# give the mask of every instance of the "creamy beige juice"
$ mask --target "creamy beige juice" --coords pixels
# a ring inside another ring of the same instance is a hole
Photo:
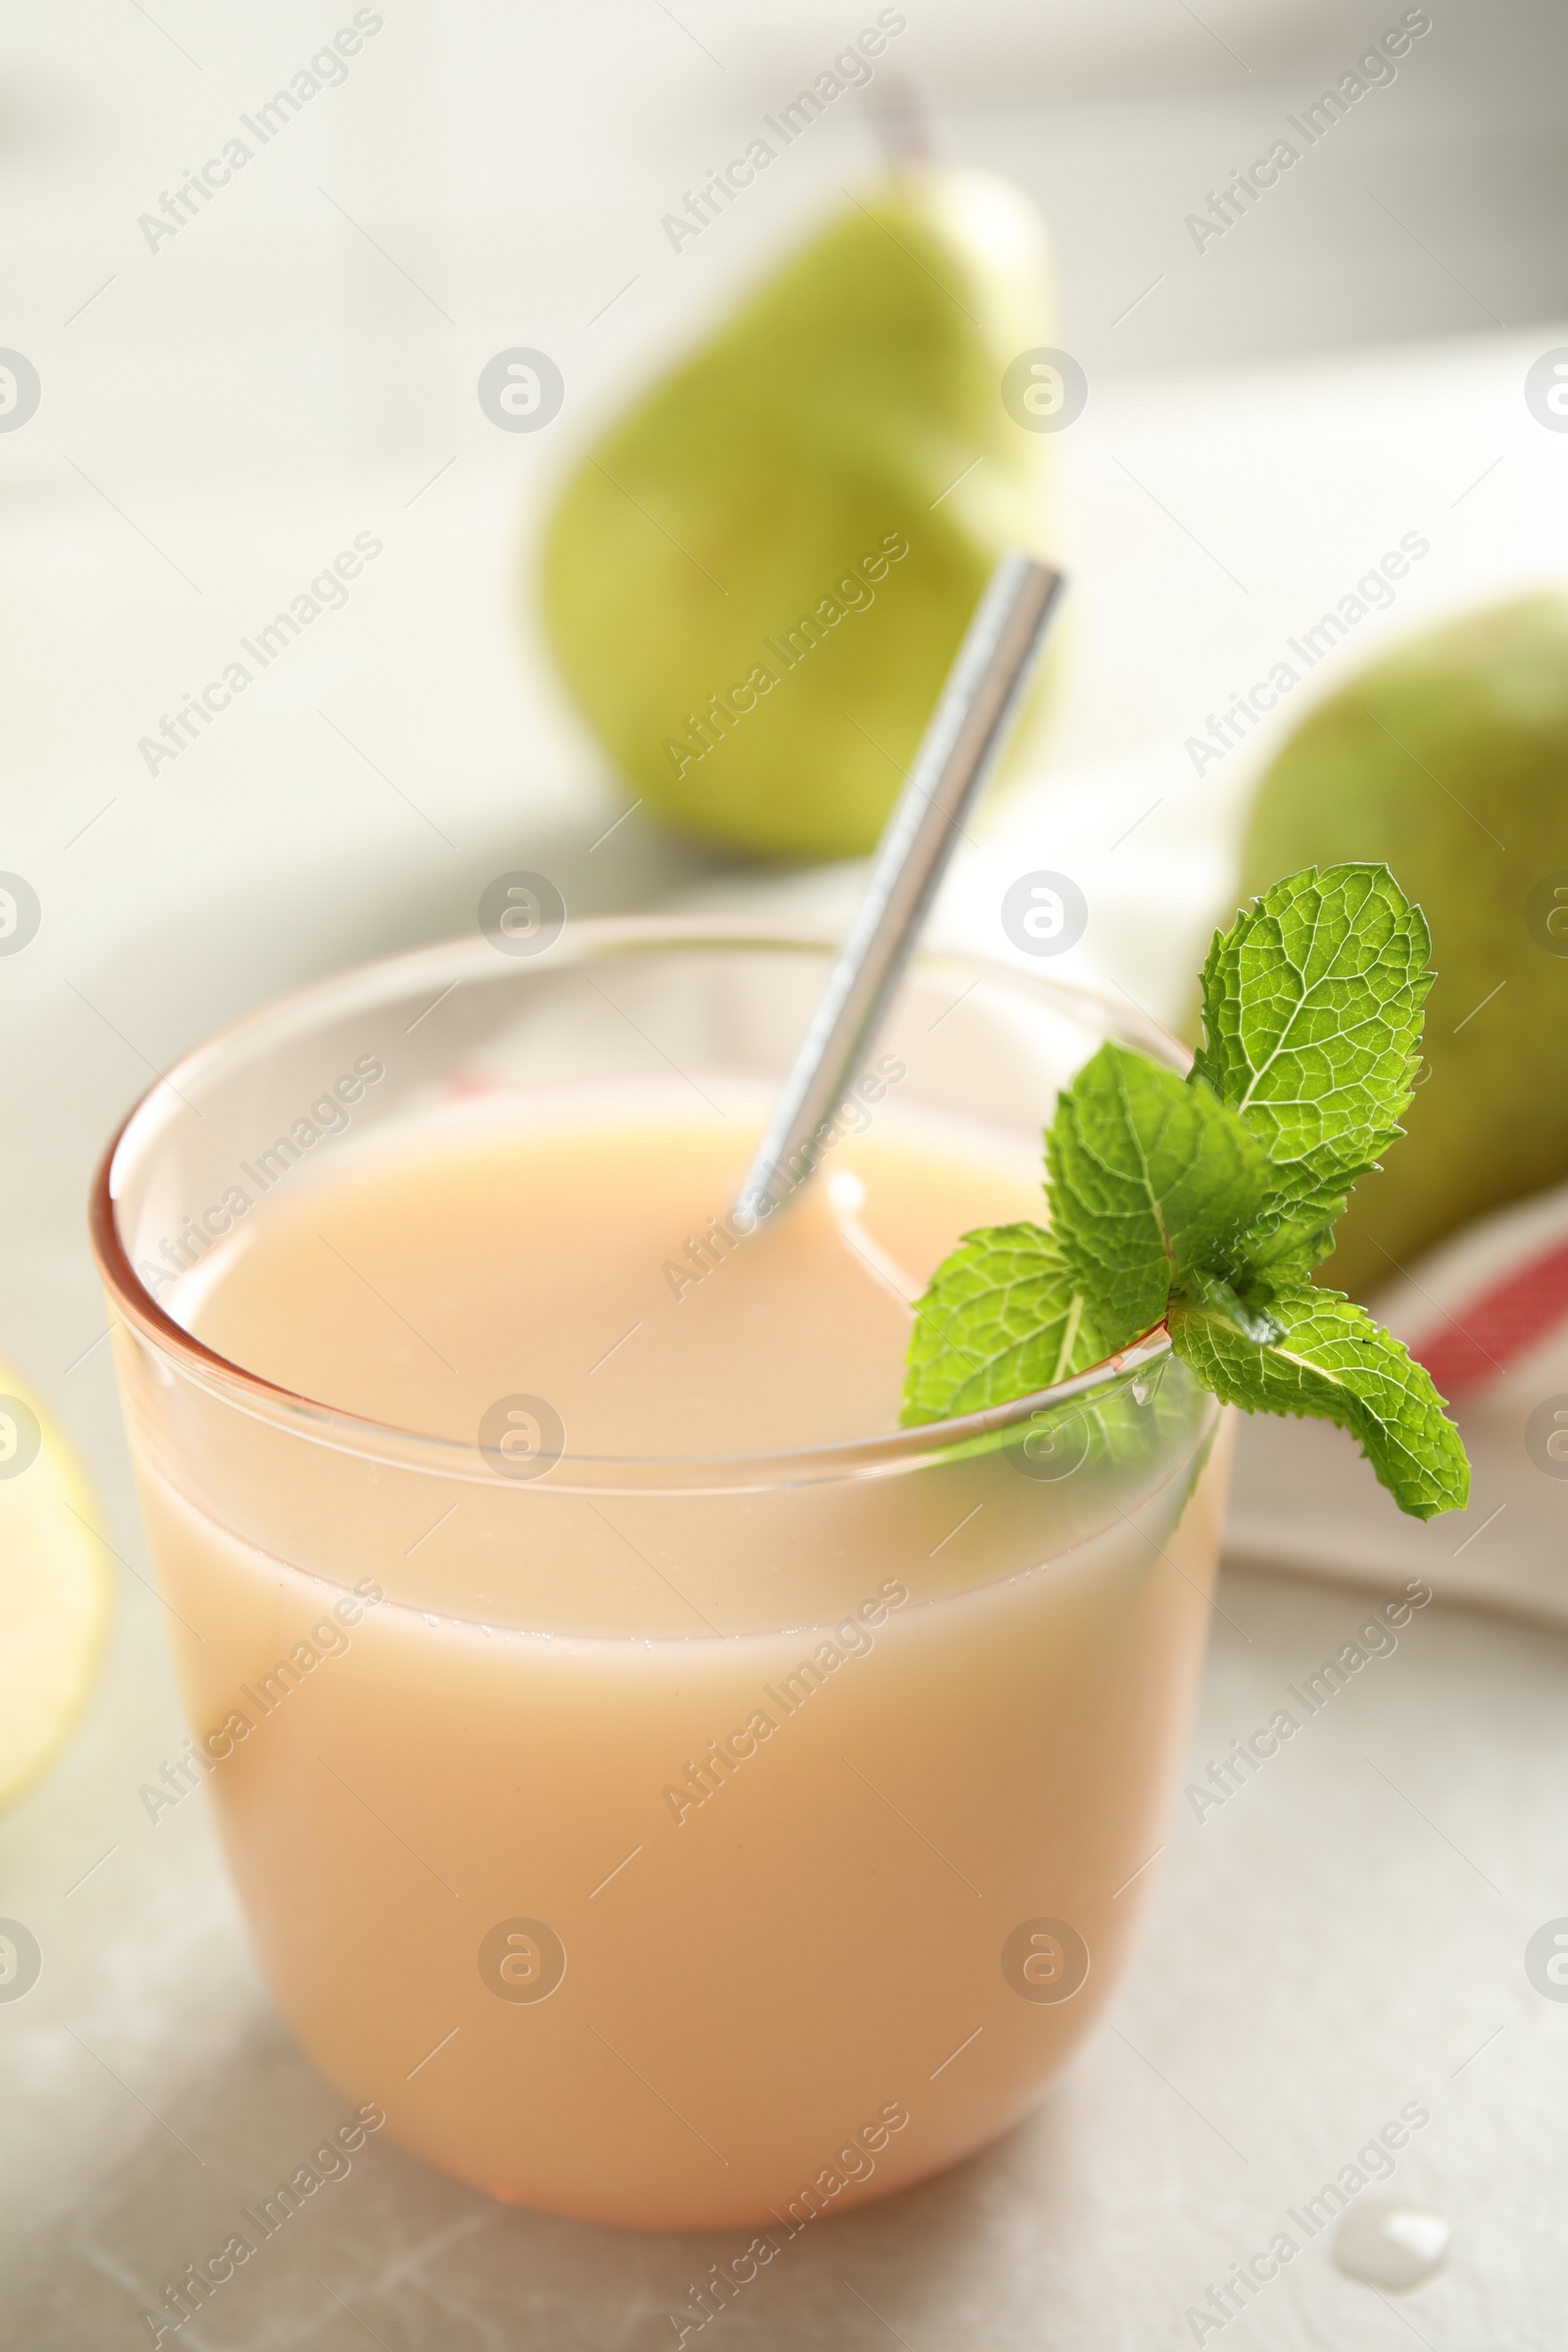
[[[1012,2120],[1066,2058],[1107,1996],[1148,1886],[1208,1609],[1221,1474],[1203,1445],[1077,1525],[1071,1448],[1033,1467],[996,1453],[891,1476],[829,1476],[820,1449],[895,1428],[912,1293],[966,1228],[1041,1213],[1037,1172],[883,1114],[783,1216],[737,1247],[716,1227],[750,1159],[755,1126],[664,1106],[549,1129],[470,1120],[280,1186],[165,1302],[210,1348],[308,1399],[461,1446],[461,1467],[397,1481],[358,1461],[351,1499],[327,1448],[285,1479],[242,1413],[190,1447],[212,1467],[208,1496],[143,1440],[142,1493],[202,1766],[271,1988],[306,2052],[353,2099],[375,2098],[405,2147],[504,2198],[604,2221],[679,2228],[742,2222],[784,2234],[960,2157]],[[605,1468],[605,1457],[752,1457],[793,1449],[803,1468],[695,1475]],[[242,1491],[248,1542],[220,1522]]]

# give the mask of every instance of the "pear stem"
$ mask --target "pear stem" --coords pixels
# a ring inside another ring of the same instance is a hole
[[[892,166],[930,162],[938,152],[938,145],[932,114],[922,92],[903,73],[885,72],[871,109],[886,163]]]

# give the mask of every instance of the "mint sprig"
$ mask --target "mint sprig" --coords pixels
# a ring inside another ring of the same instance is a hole
[[[1428,1374],[1361,1307],[1306,1278],[1333,1247],[1332,1228],[1355,1180],[1374,1169],[1411,1095],[1430,970],[1427,923],[1381,865],[1348,864],[1300,873],[1275,886],[1215,939],[1202,972],[1204,1042],[1186,1080],[1119,1044],[1103,1045],[1063,1092],[1045,1139],[1050,1228],[1020,1223],[969,1233],[938,1270],[917,1308],[902,1415],[907,1425],[1003,1404],[1093,1367],[1164,1323],[1175,1352],[1221,1400],[1249,1409],[1327,1418],[1349,1430],[1401,1509],[1422,1518],[1465,1504],[1469,1463]]]

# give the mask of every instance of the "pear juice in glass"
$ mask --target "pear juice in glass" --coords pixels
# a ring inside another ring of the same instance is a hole
[[[1201,1650],[1225,1473],[1224,1416],[1156,1337],[1102,1372],[964,1420],[897,1428],[910,1298],[967,1228],[1041,1214],[1040,1135],[1057,1090],[1107,1035],[1179,1062],[1170,1041],[1097,999],[1034,975],[936,954],[919,956],[810,1187],[758,1233],[738,1238],[727,1213],[827,972],[828,946],[725,924],[576,922],[529,955],[471,939],[348,973],[259,1011],[191,1054],[135,1108],[105,1159],[92,1209],[145,1517],[200,1767],[266,1978],[302,2049],[350,2100],[377,2100],[402,2146],[503,2199],[612,2224],[793,2228],[937,2172],[1009,2125],[1064,2064],[1115,1987],[1152,1874]]]

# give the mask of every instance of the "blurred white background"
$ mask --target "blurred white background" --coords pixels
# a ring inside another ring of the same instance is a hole
[[[151,249],[138,223],[354,16],[349,6],[242,12],[185,0],[105,0],[14,17],[0,34],[0,186],[7,224],[5,338],[40,370],[39,414],[1,445],[11,857],[48,868],[80,827],[93,825],[51,896],[88,905],[98,867],[149,836],[183,864],[198,834],[246,849],[297,825],[300,858],[340,823],[391,853],[442,846],[316,714],[320,708],[454,840],[502,816],[538,825],[598,770],[525,635],[525,549],[540,498],[607,413],[880,160],[892,115],[913,109],[940,154],[1004,170],[1038,195],[1059,252],[1063,339],[1090,370],[1095,430],[1119,387],[1138,388],[1142,417],[1186,412],[1210,371],[1376,345],[1526,330],[1564,312],[1563,14],[1546,0],[1439,7],[1431,31],[1250,218],[1199,254],[1183,220],[1383,27],[1347,0],[1122,0],[1104,9],[918,3],[868,88],[850,92],[710,230],[672,253],[659,220],[841,47],[860,20],[819,0],[786,10],[631,0],[579,9],[387,4],[341,85],[322,90],[181,230]],[[185,759],[149,779],[136,741],[361,528],[383,536],[388,554],[355,596]],[[1149,646],[1124,614],[1128,671],[1146,682],[1064,742],[1063,757],[1127,748],[1231,683],[1201,661],[1203,610],[1186,599]],[[1301,580],[1295,527],[1339,468],[1304,428],[1273,474],[1242,578]],[[567,379],[563,416],[538,437],[496,433],[474,399],[479,367],[515,342],[548,349]],[[1169,503],[1198,533],[1233,500],[1200,470]],[[1477,417],[1478,437],[1456,433],[1449,498],[1498,451]],[[1146,576],[1165,571],[1168,525],[1132,506]],[[1254,386],[1257,424],[1305,388],[1301,372]],[[1190,452],[1246,464],[1182,416]],[[1168,674],[1187,680],[1179,711],[1158,691]]]

